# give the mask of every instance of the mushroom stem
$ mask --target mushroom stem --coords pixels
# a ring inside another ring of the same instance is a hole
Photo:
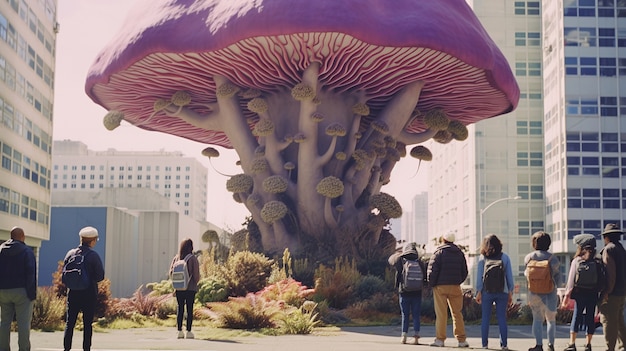
[[[397,140],[407,145],[412,145],[422,143],[429,139],[433,137],[437,132],[436,130],[426,129],[428,130],[418,133],[410,133],[403,131],[398,135]]]
[[[408,84],[397,93],[381,112],[378,119],[386,123],[389,128],[389,135],[397,139],[397,137],[403,129],[410,118],[418,102],[421,91],[425,84],[421,79],[412,83]]]
[[[325,198],[324,207],[324,217],[326,225],[327,225],[332,229],[336,229],[338,225],[337,221],[335,219],[333,214],[332,203],[332,199],[328,197]]]
[[[318,157],[317,161],[318,167],[321,167],[325,165],[330,161],[333,156],[335,152],[335,148],[337,143],[337,136],[333,136],[331,140],[331,142],[328,148],[324,154],[319,157]]]

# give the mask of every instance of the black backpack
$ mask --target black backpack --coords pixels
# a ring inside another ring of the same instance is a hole
[[[62,272],[62,282],[69,290],[85,290],[90,286],[91,282],[88,271],[86,260],[87,255],[92,251],[88,250],[85,254],[80,247],[74,250],[65,261]]]
[[[576,267],[574,282],[574,287],[582,290],[591,291],[599,291],[604,279],[604,265],[598,258],[592,258],[586,261],[579,260]]]
[[[485,257],[484,262],[483,287],[486,292],[493,293],[497,293],[504,292],[505,279],[505,275],[502,258],[502,252],[498,257],[489,258]]]

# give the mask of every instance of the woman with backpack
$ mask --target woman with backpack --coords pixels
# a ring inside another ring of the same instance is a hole
[[[413,316],[413,323],[414,335],[413,344],[418,344],[419,339],[421,310],[422,290],[426,282],[426,277],[424,265],[419,258],[416,243],[410,243],[405,245],[402,251],[392,254],[388,260],[389,264],[395,268],[396,272],[396,283],[395,285],[398,290],[402,321],[402,325],[401,344],[407,343],[407,336],[410,323],[410,317]]]
[[[493,234],[489,234],[483,239],[480,250],[481,257],[477,265],[477,276],[483,279],[477,279],[476,289],[477,293],[476,298],[476,302],[482,306],[481,330],[482,344],[482,348],[487,348],[488,344],[489,328],[492,306],[495,302],[496,308],[496,316],[498,323],[500,335],[500,346],[503,351],[508,350],[507,342],[508,338],[508,327],[506,321],[506,315],[507,307],[512,303],[512,295],[514,288],[514,283],[510,258],[502,250],[503,245],[499,238]]]
[[[547,328],[548,350],[554,351],[554,345],[556,333],[556,317],[558,301],[557,292],[557,287],[560,283],[559,261],[557,257],[548,251],[551,244],[551,239],[549,234],[543,231],[538,231],[533,234],[531,238],[532,247],[535,251],[530,252],[524,259],[526,268],[524,273],[527,279],[529,292],[528,303],[531,308],[533,317],[532,328],[532,332],[536,342],[534,347],[529,348],[529,351],[543,351],[542,336],[543,321],[546,320]]]
[[[571,263],[564,298],[562,302],[562,307],[566,308],[571,298],[575,301],[574,307],[573,318],[570,325],[570,342],[564,351],[576,351],[576,347],[575,342],[577,334],[582,326],[586,326],[586,342],[585,351],[591,351],[591,340],[595,331],[595,310],[601,288],[602,280],[602,263],[596,257],[596,240],[594,236],[590,234],[579,234],[572,239],[577,246],[577,250],[574,258]]]
[[[193,306],[200,278],[199,267],[199,261],[193,253],[193,241],[188,238],[181,241],[178,254],[173,259],[169,271],[169,276],[173,277],[173,272],[177,271],[178,267],[182,267],[186,272],[184,280],[180,286],[173,278],[174,294],[177,300],[177,326],[179,339],[185,338],[185,334],[182,330],[183,316],[186,308],[186,339],[193,339],[195,335],[191,332],[193,319]]]

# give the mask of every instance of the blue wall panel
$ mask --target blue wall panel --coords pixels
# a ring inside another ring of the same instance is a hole
[[[95,227],[99,233],[99,240],[94,249],[100,256],[104,265],[105,259],[106,235],[106,221],[107,207],[52,207],[50,221],[50,240],[42,242],[39,258],[38,286],[48,286],[52,285],[52,274],[57,270],[58,262],[63,260],[68,250],[76,247],[81,243],[78,234],[83,227],[90,226]]]

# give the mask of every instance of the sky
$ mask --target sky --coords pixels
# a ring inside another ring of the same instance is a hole
[[[132,8],[141,3],[149,3],[153,0],[58,0],[58,19],[60,30],[57,37],[53,139],[81,141],[87,145],[90,150],[101,151],[113,148],[119,151],[152,151],[157,150],[180,151],[186,156],[196,158],[208,168],[208,181],[207,220],[212,223],[225,229],[239,230],[245,218],[249,213],[243,204],[236,203],[232,198],[232,194],[225,189],[227,178],[215,171],[206,157],[201,156],[201,152],[207,145],[163,133],[146,131],[124,122],[115,130],[109,131],[104,128],[102,120],[107,111],[92,101],[86,94],[84,88],[87,72],[98,54],[119,31]],[[402,206],[405,212],[411,210],[411,200],[417,194],[427,190],[427,167],[421,166],[418,174],[414,176],[418,165],[416,160],[408,157],[402,159],[394,169],[391,178],[391,183],[383,187],[382,191],[394,196]],[[234,163],[239,159],[235,151],[217,147],[221,156],[211,161],[218,171],[227,174],[241,173],[241,169]]]

